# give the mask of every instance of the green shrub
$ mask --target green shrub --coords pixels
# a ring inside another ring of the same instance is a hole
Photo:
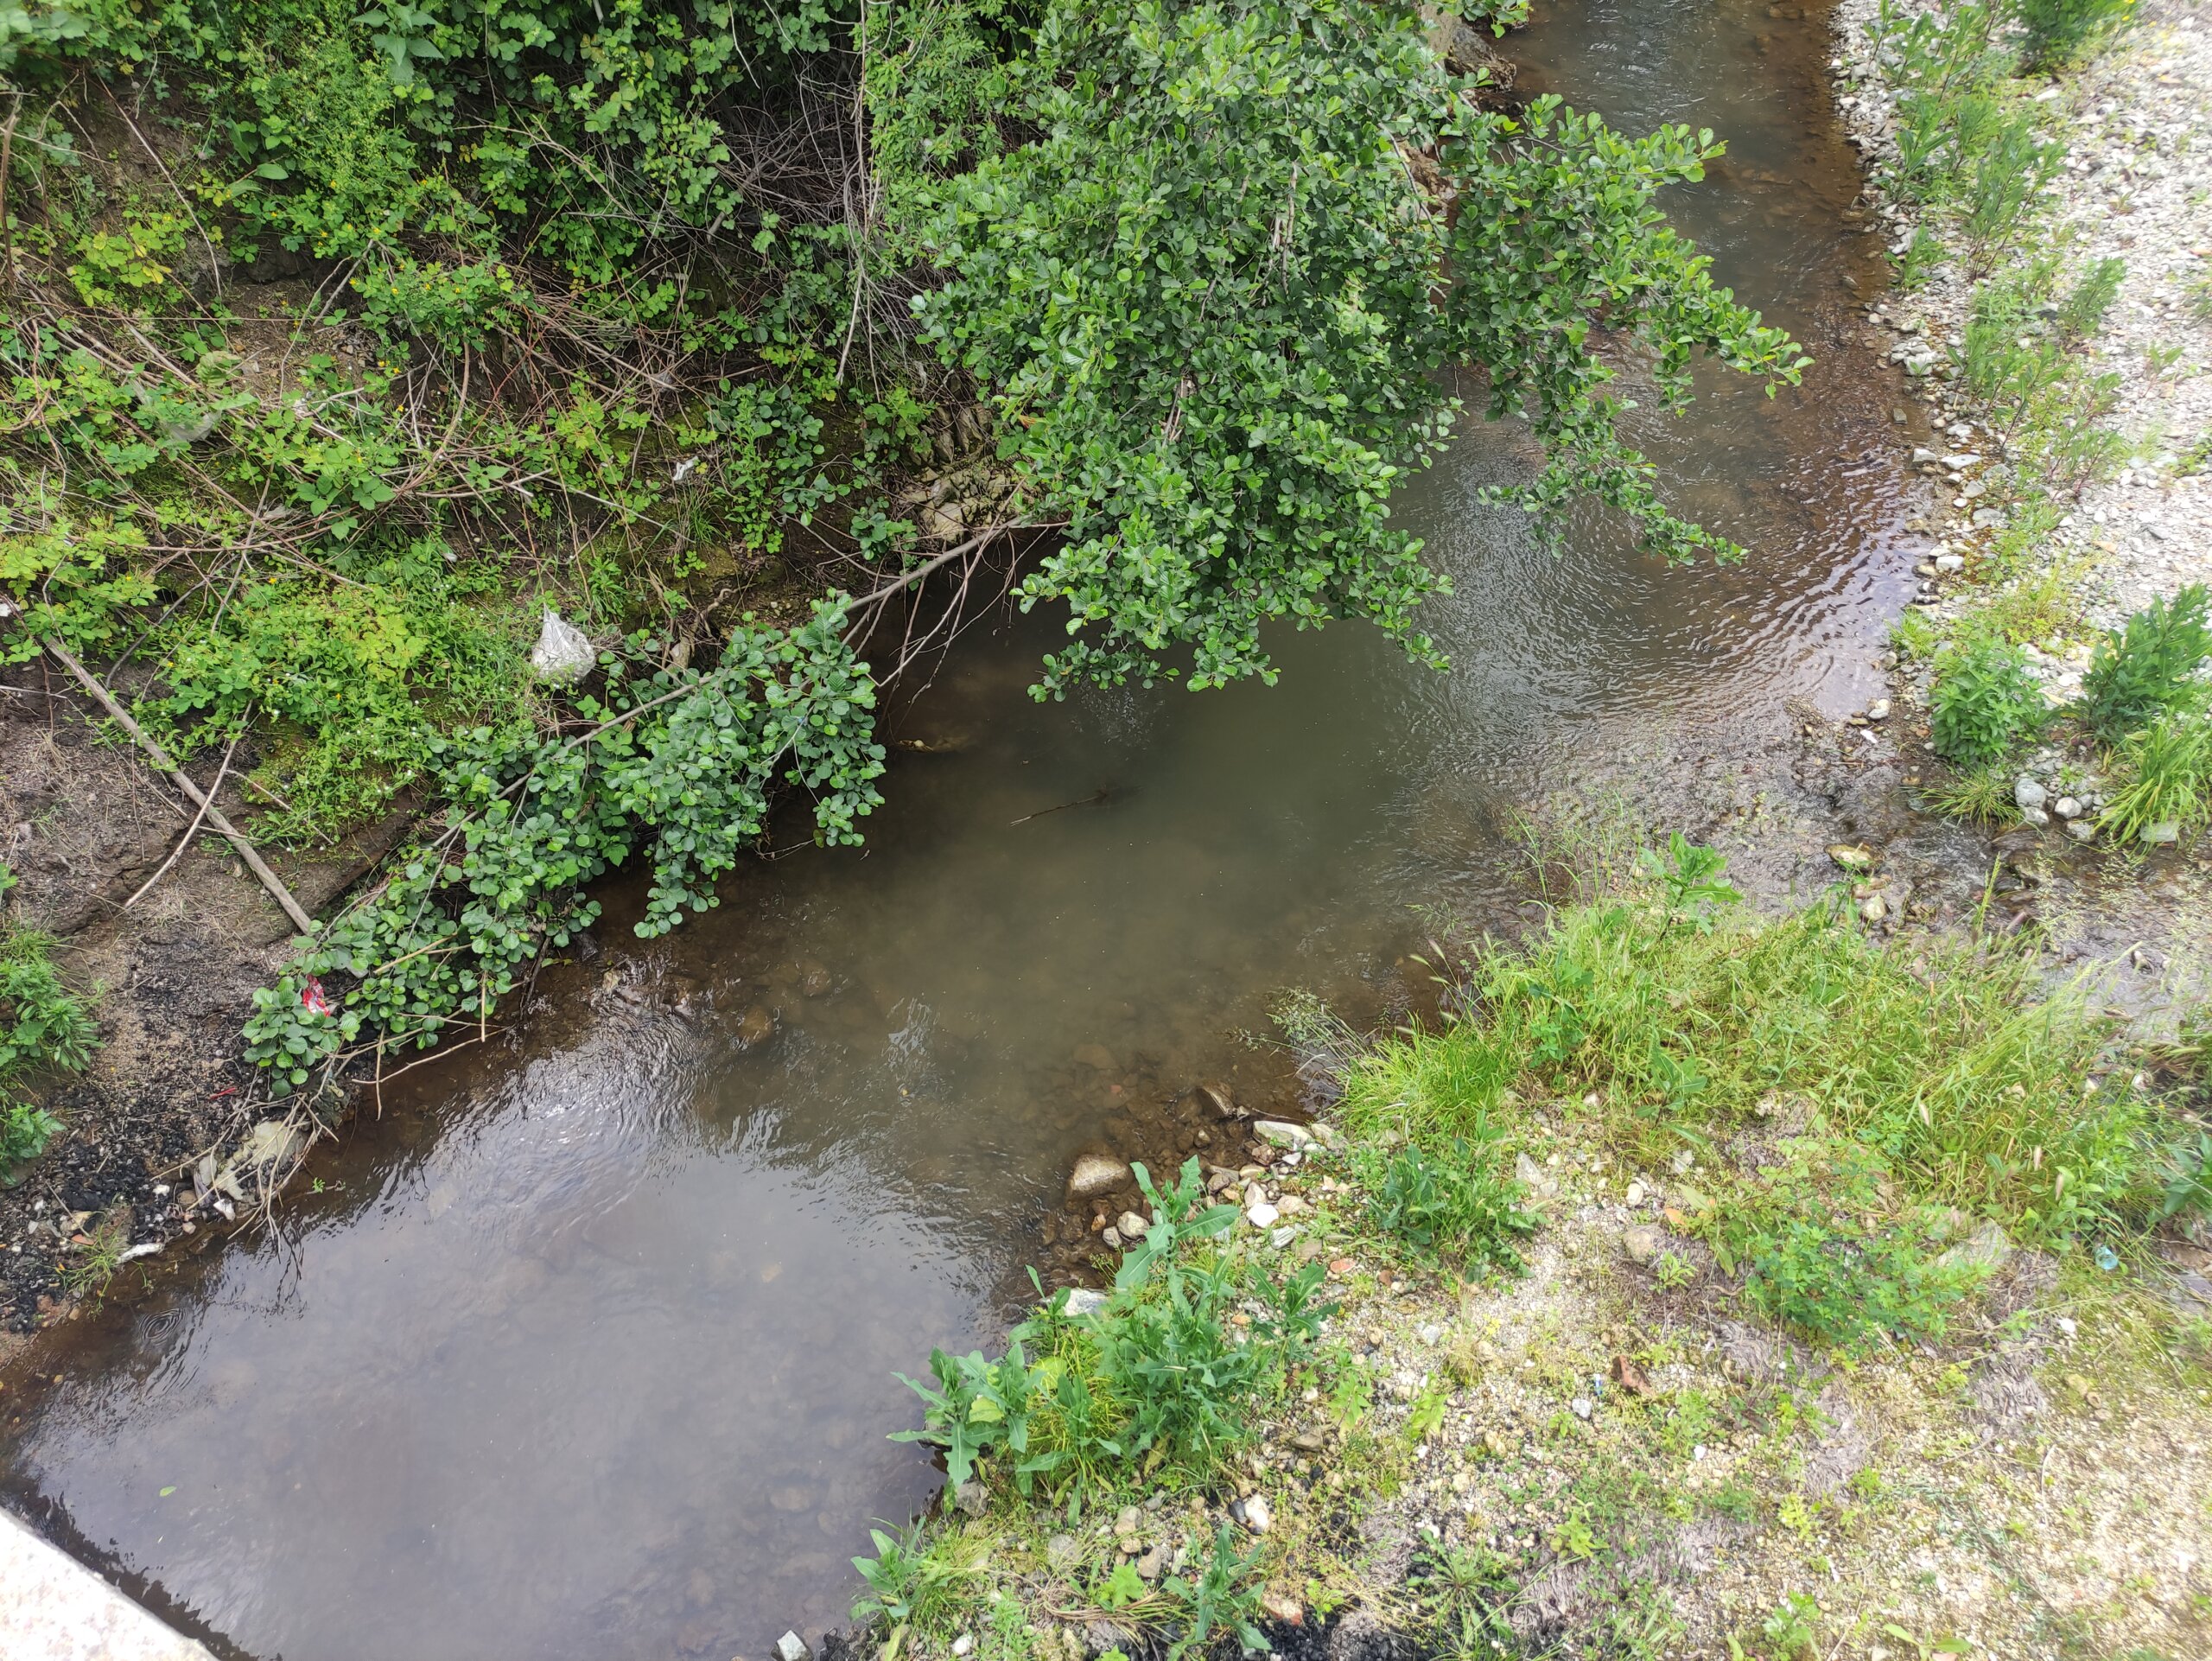
[[[1368,1214],[1374,1225],[1427,1258],[1452,1258],[1475,1270],[1494,1268],[1519,1272],[1526,1264],[1512,1242],[1534,1231],[1538,1219],[1519,1207],[1526,1189],[1516,1179],[1499,1170],[1499,1137],[1479,1118],[1468,1135],[1455,1136],[1435,1154],[1409,1146],[1382,1160],[1371,1154],[1363,1156],[1363,1174],[1369,1193]]]
[[[2212,629],[2207,627],[2208,612],[2212,612],[2212,591],[2201,582],[2180,589],[2170,603],[2162,598],[2129,617],[2122,629],[2106,633],[2084,678],[2080,709],[2094,732],[2108,747],[2148,725],[2162,715],[2201,706],[2212,694],[2212,686],[2196,678],[2198,671],[2212,655]]]
[[[2052,71],[2067,66],[2095,38],[2132,19],[2135,10],[2135,0],[2011,0],[2012,12],[2023,28],[2022,67],[2033,71]]]
[[[1105,1308],[1079,1321],[1067,1317],[1064,1294],[1013,1331],[1000,1358],[931,1352],[932,1385],[900,1377],[925,1403],[924,1428],[896,1433],[893,1440],[925,1442],[944,1449],[948,1472],[946,1503],[977,1473],[1029,1494],[1040,1480],[1048,1493],[1081,1498],[1124,1483],[1134,1472],[1202,1481],[1255,1434],[1252,1410],[1306,1355],[1332,1308],[1314,1301],[1325,1271],[1313,1262],[1280,1281],[1243,1255],[1230,1238],[1241,1216],[1235,1206],[1207,1205],[1198,1161],[1191,1159],[1165,1192],[1136,1168],[1153,1218],[1141,1243],[1124,1257]],[[1241,1331],[1230,1316],[1258,1308]]]
[[[2125,781],[2109,795],[2098,819],[2100,825],[2125,841],[2137,839],[2155,825],[2171,824],[2183,837],[2212,817],[2212,719],[2201,711],[2189,710],[2161,715],[2150,727],[2123,740],[2116,757]]]
[[[1948,760],[1970,767],[1994,763],[2039,726],[2047,709],[2039,687],[2029,671],[2020,649],[1993,636],[1985,635],[1959,645],[1940,661],[1932,691],[1931,736],[1936,751]]]
[[[2016,112],[2004,119],[1993,137],[1974,160],[1965,194],[1966,229],[1975,245],[1984,255],[2006,243],[2015,234],[2042,188],[2056,173],[2066,154],[2063,143],[2039,137],[2031,115]]]

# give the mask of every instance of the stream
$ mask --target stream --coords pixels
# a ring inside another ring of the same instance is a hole
[[[1675,119],[1716,130],[1731,150],[1706,181],[1663,199],[1738,292],[1799,335],[1819,362],[1796,394],[1707,378],[1693,413],[1643,432],[1681,506],[1752,550],[1738,567],[1667,570],[1595,510],[1579,512],[1558,558],[1475,493],[1529,465],[1525,437],[1479,423],[1400,506],[1456,587],[1425,619],[1454,666],[1425,671],[1357,624],[1275,640],[1281,683],[1210,693],[1131,690],[1039,705],[1024,694],[1056,623],[1004,615],[972,630],[888,722],[896,757],[865,850],[798,851],[737,873],[717,909],[651,944],[631,934],[643,883],[613,884],[591,951],[546,971],[512,1037],[415,1070],[314,1159],[276,1226],[201,1257],[142,1300],[45,1334],[0,1395],[0,1491],[14,1509],[228,1653],[294,1661],[762,1656],[787,1626],[811,1637],[845,1620],[871,1522],[913,1516],[940,1480],[924,1451],[885,1438],[918,1416],[895,1371],[922,1373],[931,1347],[987,1342],[1051,1252],[1063,1178],[1077,1149],[1141,1142],[1148,1114],[1207,1078],[1259,1107],[1294,1105],[1298,1083],[1282,1052],[1251,1042],[1286,990],[1310,990],[1358,1024],[1396,1019],[1424,996],[1430,934],[1511,915],[1526,900],[1510,852],[1516,815],[1607,801],[1656,825],[1757,827],[1760,852],[1737,869],[1770,897],[1824,884],[1818,813],[1788,776],[1801,708],[1838,717],[1882,691],[1873,658],[1912,589],[1913,511],[1889,373],[1842,348],[1853,308],[1881,282],[1873,243],[1844,219],[1859,177],[1828,105],[1827,10],[1746,0],[1543,0],[1544,22],[1510,41],[1522,92],[1554,90],[1635,131]]]

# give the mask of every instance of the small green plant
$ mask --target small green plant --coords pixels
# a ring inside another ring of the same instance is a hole
[[[36,1160],[43,1154],[52,1137],[61,1130],[60,1122],[41,1108],[21,1103],[9,1105],[0,1116],[0,1184],[13,1186],[10,1175],[10,1168]]]
[[[2108,632],[2099,646],[2083,682],[2081,710],[2100,741],[2111,747],[2167,713],[2201,706],[2212,693],[2212,687],[2198,678],[2198,671],[2212,655],[2212,628],[2206,626],[2212,609],[2212,593],[2204,583],[2191,583],[2168,601],[2161,597],[2128,618],[2120,630]]]
[[[1948,761],[1976,767],[1996,762],[2041,723],[2046,705],[2021,650],[2000,640],[1985,635],[1957,646],[1940,661],[1932,691],[1932,740],[1938,753]]]
[[[1903,252],[1893,257],[1897,288],[1908,292],[1924,285],[1942,265],[1946,256],[1942,241],[1923,226],[1916,226]]]
[[[1929,806],[1943,818],[2001,825],[2017,822],[2021,816],[2014,795],[2014,780],[2009,771],[2000,767],[1986,767],[1966,773],[1935,788],[1929,796]]]
[[[1233,1528],[1225,1522],[1217,1528],[1205,1562],[1194,1575],[1168,1577],[1162,1585],[1179,1634],[1168,1646],[1166,1661],[1182,1661],[1185,1657],[1206,1654],[1210,1644],[1224,1634],[1233,1637],[1244,1654],[1266,1651],[1268,1645],[1255,1624],[1262,1611],[1263,1546],[1256,1543],[1247,1552],[1238,1551]]]
[[[2199,1131],[2193,1144],[2183,1144],[2175,1148],[2172,1166],[2158,1213],[2162,1221],[2186,1213],[2199,1218],[2212,1218],[2212,1132]]]
[[[896,1536],[877,1528],[869,1531],[878,1555],[851,1559],[868,1589],[852,1607],[853,1618],[864,1623],[881,1620],[890,1625],[896,1638],[912,1626],[926,1627],[955,1608],[980,1581],[982,1568],[974,1550],[957,1536],[939,1536],[934,1542],[926,1538],[925,1525],[918,1522]]]
[[[43,934],[0,926],[0,1182],[7,1180],[14,1168],[41,1156],[62,1124],[54,1116],[20,1097],[20,1087],[29,1078],[79,1071],[86,1064],[98,1041],[98,1027],[85,1002],[67,987],[50,956],[50,943]],[[16,884],[12,869],[0,862],[0,900]]]
[[[1065,1316],[1064,1294],[1012,1331],[1001,1356],[931,1354],[934,1385],[900,1377],[925,1403],[924,1427],[894,1433],[893,1440],[927,1443],[944,1450],[949,1506],[963,1485],[979,1477],[1007,1483],[1026,1497],[1040,1483],[1048,1493],[1081,1496],[1134,1461],[1160,1479],[1203,1479],[1255,1434],[1249,1406],[1306,1356],[1332,1307],[1315,1299],[1326,1271],[1317,1261],[1278,1281],[1237,1251],[1228,1238],[1240,1214],[1234,1206],[1207,1204],[1199,1163],[1192,1158],[1164,1191],[1141,1165],[1135,1173],[1154,1219],[1141,1244],[1124,1257],[1105,1307],[1079,1322]]]
[[[1408,1442],[1416,1444],[1425,1440],[1442,1424],[1449,1406],[1450,1391],[1446,1380],[1440,1377],[1433,1380],[1420,1391],[1411,1405],[1405,1428]]]
[[[2212,816],[2212,717],[2197,710],[2162,714],[2145,730],[2131,735],[2120,745],[2116,760],[2126,782],[2110,794],[2099,816],[2099,825],[2124,841],[2153,837],[2172,839],[2185,836]]]
[[[1694,1270],[1688,1262],[1675,1251],[1662,1251],[1653,1266],[1655,1279],[1663,1289],[1678,1290],[1692,1283],[1695,1277]]]
[[[1526,1266],[1513,1242],[1535,1231],[1538,1219],[1519,1207],[1526,1190],[1515,1177],[1497,1168],[1498,1138],[1485,1120],[1477,1121],[1468,1135],[1455,1136],[1439,1151],[1428,1152],[1410,1144],[1393,1155],[1376,1172],[1369,1156],[1369,1216],[1374,1225],[1427,1258],[1452,1257],[1475,1270],[1497,1268],[1516,1272]]]
[[[2055,175],[2065,155],[2063,144],[2039,137],[2030,116],[2018,112],[2003,119],[1993,140],[1975,156],[1966,193],[1966,229],[1979,254],[1985,258],[2005,245],[2015,235],[2038,192]]]
[[[1793,1658],[1816,1653],[1821,1610],[1810,1594],[1786,1592],[1783,1600],[1761,1625],[1761,1635],[1773,1646],[1774,1661],[1792,1661]]]
[[[1679,919],[1687,919],[1702,932],[1710,929],[1715,912],[1740,903],[1743,897],[1739,890],[1719,880],[1727,862],[1717,850],[1689,843],[1680,831],[1671,832],[1665,852],[1645,849],[1639,856],[1639,867],[1647,879],[1656,880],[1661,887],[1668,927]]]

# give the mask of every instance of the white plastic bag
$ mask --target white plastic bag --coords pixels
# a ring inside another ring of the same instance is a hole
[[[589,639],[549,607],[544,612],[540,637],[531,655],[531,665],[540,680],[556,684],[570,684],[582,679],[595,666],[596,652]]]

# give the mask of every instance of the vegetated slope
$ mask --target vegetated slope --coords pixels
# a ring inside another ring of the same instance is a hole
[[[1593,491],[1681,558],[1726,546],[1667,510],[1649,467],[1616,435],[1612,359],[1634,354],[1675,408],[1700,353],[1772,381],[1796,376],[1796,347],[1733,302],[1652,206],[1662,185],[1699,176],[1714,138],[1677,128],[1633,140],[1545,100],[1508,117],[1440,63],[1413,8],[1251,0],[1173,7],[962,4],[787,9],[442,3],[358,10],[309,0],[48,6],[5,15],[5,410],[0,410],[0,641],[32,712],[73,659],[264,841],[306,851],[423,812],[378,881],[297,953],[248,1022],[249,1053],[272,1090],[310,1092],[460,1031],[480,1034],[526,966],[593,920],[579,885],[637,855],[653,864],[652,932],[705,905],[781,790],[811,798],[820,837],[844,842],[879,800],[868,633],[931,570],[963,576],[1029,546],[1021,602],[1067,605],[1071,646],[1043,665],[1039,690],[1163,676],[1198,687],[1271,672],[1260,627],[1364,617],[1426,655],[1417,607],[1442,581],[1385,517],[1394,482],[1433,455],[1459,410],[1433,371],[1457,363],[1487,372],[1492,416],[1527,419],[1549,461],[1505,494],[1538,512]],[[585,626],[601,652],[583,681],[548,683],[527,662],[545,608]],[[27,898],[64,909],[82,874],[26,856]]]

